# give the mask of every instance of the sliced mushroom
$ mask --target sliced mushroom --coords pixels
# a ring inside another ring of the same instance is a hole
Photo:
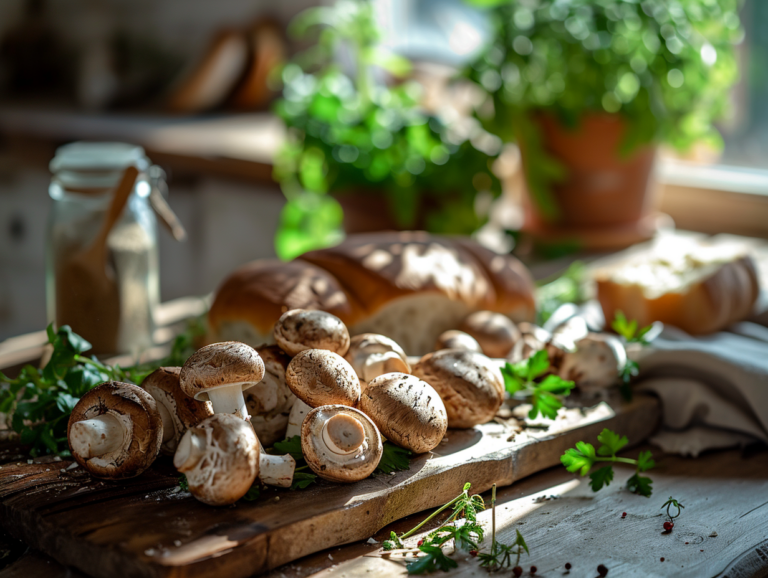
[[[289,415],[288,424],[286,431],[286,438],[289,439],[295,436],[301,436],[301,427],[306,416],[313,408],[305,403],[301,399],[296,399]]]
[[[410,373],[410,369],[405,352],[394,340],[382,335],[370,333],[365,333],[353,337],[348,351],[345,358],[351,365],[360,379],[363,385],[380,375],[393,372]]]
[[[341,405],[327,405],[315,408],[307,416],[303,423],[301,437],[303,455],[311,469],[320,477],[327,480],[339,482],[352,482],[361,480],[369,476],[377,468],[383,452],[383,447],[380,433],[369,417],[359,410]]]
[[[397,445],[410,450],[417,454],[430,451],[438,445],[445,435],[448,425],[445,405],[433,387],[415,376],[401,373],[389,373],[371,380],[361,397],[360,408],[374,423],[385,437]]]
[[[480,353],[461,350],[441,350],[424,356],[413,368],[412,374],[430,384],[442,398],[448,418],[448,428],[468,428],[490,421],[497,413],[503,400],[504,388],[501,373],[492,360]]]
[[[174,466],[186,476],[190,491],[196,499],[213,506],[221,506],[234,503],[246,494],[259,474],[259,462],[260,444],[250,424],[241,418],[230,414],[216,414],[186,431],[179,444],[174,459]]]
[[[142,386],[155,399],[163,423],[163,442],[161,448],[161,452],[167,455],[173,455],[182,436],[188,428],[213,415],[213,410],[210,402],[197,401],[185,394],[181,388],[179,378],[181,367],[162,367],[152,373],[143,380]]]
[[[337,317],[324,311],[314,310],[293,309],[286,312],[282,315],[275,325],[273,333],[277,345],[291,357],[306,349],[325,349],[343,356],[348,350],[350,343],[349,333],[343,322]]]
[[[482,352],[482,348],[476,339],[464,331],[456,330],[449,330],[444,332],[439,336],[435,345],[435,350],[450,349],[459,349],[471,351]]]
[[[619,339],[611,335],[591,333],[576,342],[576,350],[564,354],[559,370],[559,374],[561,378],[574,381],[579,390],[585,393],[593,393],[616,384],[620,373],[627,361],[626,352],[623,345]]]
[[[464,321],[460,329],[472,336],[480,345],[484,354],[490,357],[502,358],[507,356],[517,340],[520,338],[521,334],[515,323],[503,314],[487,311],[478,311],[468,316]]]
[[[337,405],[356,406],[359,400],[361,391],[359,379],[351,365],[341,356],[328,350],[310,349],[299,352],[291,361],[286,371],[286,383],[296,397],[313,408],[324,405]]]
[[[244,392],[245,401],[254,429],[262,444],[268,447],[285,438],[287,426],[289,422],[289,414],[296,398],[288,387],[285,380],[285,373],[291,358],[275,345],[258,347],[257,351],[265,364],[265,373],[263,379],[257,384]]]
[[[205,346],[192,355],[183,366],[180,375],[180,385],[185,394],[197,400],[210,401],[215,414],[222,413],[233,414],[245,420],[249,419],[248,412],[243,395],[243,391],[258,384],[263,378],[265,373],[264,364],[258,353],[248,345],[238,342],[222,342]]]
[[[107,382],[86,393],[75,406],[68,422],[67,435],[72,457],[94,477],[108,479],[123,479],[137,476],[146,470],[158,456],[163,438],[163,425],[157,404],[150,394],[136,385],[117,382]]]

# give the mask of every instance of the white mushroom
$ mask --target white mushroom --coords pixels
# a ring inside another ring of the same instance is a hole
[[[484,354],[490,357],[502,358],[507,356],[517,340],[520,338],[521,334],[514,322],[503,314],[489,311],[478,311],[468,316],[459,328],[474,338],[480,345]]]
[[[77,462],[95,477],[109,479],[123,479],[137,476],[147,469],[158,456],[163,438],[163,423],[156,403],[151,395],[136,385],[117,382],[107,382],[87,392],[78,402],[73,410],[68,423],[67,436],[72,455]]]
[[[273,332],[277,345],[291,357],[306,349],[325,349],[343,356],[347,352],[350,342],[349,332],[343,322],[337,317],[324,311],[314,310],[293,309],[285,312],[276,323]]]
[[[205,401],[210,400],[215,414],[224,413],[236,415],[242,419],[249,419],[243,391],[258,384],[264,377],[264,364],[257,352],[248,345],[237,342],[222,342],[205,346],[192,355],[183,366],[180,375],[181,387],[185,394],[197,400]]]
[[[435,345],[435,350],[450,349],[460,349],[479,352],[482,352],[482,348],[476,339],[464,331],[456,330],[449,330],[444,332],[439,336]]]
[[[265,373],[263,379],[257,384],[244,392],[245,400],[248,411],[251,416],[251,422],[257,435],[264,446],[269,447],[286,436],[286,431],[289,421],[289,414],[296,399],[288,387],[285,380],[285,373],[291,358],[275,345],[258,347],[257,351],[265,364]]]
[[[313,409],[307,416],[302,426],[301,438],[303,455],[311,469],[321,478],[339,482],[352,482],[361,480],[369,476],[377,467],[383,452],[383,447],[380,433],[369,417],[357,409],[340,405],[327,405]]]
[[[559,376],[565,379],[574,381],[579,390],[585,393],[593,393],[611,386],[617,382],[620,373],[627,361],[626,352],[620,340],[612,335],[590,333],[575,343],[575,351],[565,353],[559,368]]]
[[[301,399],[296,399],[289,415],[286,433],[286,438],[289,439],[295,436],[301,436],[301,427],[306,416],[313,408],[305,403]]]
[[[353,337],[345,358],[351,365],[361,381],[362,385],[381,375],[393,372],[410,373],[410,369],[405,352],[394,340],[382,335],[370,333],[365,333]]]
[[[214,414],[210,402],[198,401],[186,395],[181,388],[179,378],[181,367],[161,367],[146,377],[142,383],[142,387],[155,399],[163,424],[163,443],[160,451],[167,455],[173,455],[184,432],[204,419]]]

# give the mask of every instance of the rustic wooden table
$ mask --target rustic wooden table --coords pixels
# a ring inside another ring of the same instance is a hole
[[[520,561],[528,576],[531,565],[537,566],[537,576],[595,577],[600,563],[610,570],[608,576],[655,576],[756,578],[768,576],[768,449],[762,446],[744,450],[713,451],[695,460],[656,454],[660,466],[651,472],[655,493],[649,500],[629,493],[621,487],[632,471],[617,467],[616,478],[610,486],[594,494],[585,479],[577,477],[556,466],[498,491],[497,530],[500,541],[511,542],[517,528],[524,534],[531,552]],[[313,554],[264,575],[268,578],[344,578],[407,575],[401,556],[382,556],[379,544],[359,542]],[[7,538],[0,543],[0,578],[39,578],[80,577],[85,576]],[[686,506],[671,533],[664,535],[661,505],[671,494]],[[389,525],[372,537],[380,543],[391,531],[404,532],[426,516],[426,511]],[[449,575],[466,577],[488,575],[473,558],[465,560]],[[479,516],[486,527],[490,527],[490,510]],[[572,564],[571,574],[566,574],[565,562]],[[416,544],[418,534],[407,541]]]

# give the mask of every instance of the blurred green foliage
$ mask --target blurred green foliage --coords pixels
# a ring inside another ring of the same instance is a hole
[[[275,241],[278,256],[288,260],[310,249],[331,245],[342,238],[343,213],[334,195],[346,194],[383,195],[397,225],[406,229],[422,223],[429,231],[440,233],[470,234],[483,223],[473,207],[478,192],[500,193],[500,184],[490,168],[502,145],[498,139],[484,131],[475,120],[468,118],[461,130],[424,111],[419,107],[420,87],[410,82],[389,88],[373,81],[374,71],[384,70],[397,77],[410,71],[410,62],[378,47],[379,33],[370,3],[343,0],[330,7],[312,8],[298,15],[288,31],[300,37],[317,30],[317,42],[282,69],[283,95],[274,108],[288,127],[288,139],[275,160],[274,174],[287,199]],[[355,73],[348,76],[337,62],[345,53],[353,56]]]
[[[494,116],[484,119],[486,128],[506,141],[520,139],[527,149],[526,171],[531,191],[544,216],[555,216],[548,187],[563,176],[563,168],[545,153],[529,113],[542,110],[554,113],[565,126],[576,128],[581,117],[588,112],[621,113],[628,125],[621,151],[627,155],[640,145],[660,141],[683,151],[700,140],[719,147],[722,141],[712,122],[726,113],[728,90],[739,76],[734,48],[744,37],[738,14],[739,0],[466,0],[473,5],[490,8],[495,32],[485,51],[467,68],[466,75],[487,91],[493,102]]]

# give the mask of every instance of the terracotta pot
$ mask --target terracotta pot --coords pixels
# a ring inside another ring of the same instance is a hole
[[[650,178],[655,156],[655,147],[648,146],[635,150],[626,158],[619,153],[626,127],[625,121],[618,115],[592,114],[584,116],[574,131],[565,127],[552,115],[541,113],[533,118],[540,129],[544,148],[567,169],[566,179],[551,189],[560,215],[553,221],[548,221],[540,214],[535,203],[528,201],[526,209],[526,229],[591,230],[609,228],[631,228],[647,218],[651,209]],[[521,152],[525,163],[526,150],[525,143],[521,141]]]

